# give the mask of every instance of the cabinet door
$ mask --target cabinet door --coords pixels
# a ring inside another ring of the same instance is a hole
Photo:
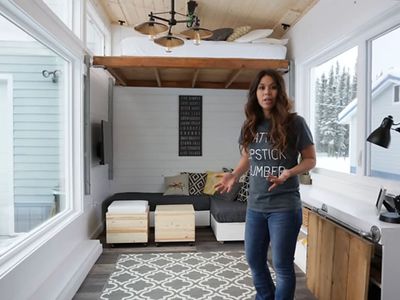
[[[373,249],[373,244],[352,233],[340,226],[319,216],[313,212],[309,212],[308,228],[307,267],[307,286],[319,300],[343,299],[344,300],[358,300],[367,299],[368,293],[369,272],[371,256]]]

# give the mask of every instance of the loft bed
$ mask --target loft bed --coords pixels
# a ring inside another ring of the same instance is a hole
[[[215,41],[202,41],[200,46],[193,45],[192,41],[185,41],[185,45],[173,49],[171,53],[166,53],[163,48],[151,42],[145,37],[131,37],[121,41],[121,56],[93,56],[93,67],[101,67],[109,71],[116,80],[116,84],[121,86],[142,87],[202,88],[219,89],[248,89],[251,81],[260,70],[269,68],[276,69],[284,73],[289,71],[289,61],[285,59],[286,53],[286,47],[282,45],[258,43],[258,44]]]

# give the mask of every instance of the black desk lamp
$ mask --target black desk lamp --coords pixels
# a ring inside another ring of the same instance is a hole
[[[382,147],[387,148],[389,147],[390,142],[391,138],[390,136],[390,132],[392,125],[399,125],[400,123],[395,124],[391,115],[390,115],[386,117],[385,117],[382,122],[380,126],[376,129],[368,136],[367,141]],[[399,127],[392,129],[398,132],[400,132],[400,127]]]
[[[390,131],[392,128],[392,125],[399,125],[400,123],[395,124],[391,115],[385,117],[382,122],[380,126],[376,129],[368,136],[367,141],[382,147],[384,148],[388,148],[390,143],[391,138]],[[380,215],[379,220],[386,222],[395,223],[400,223],[400,195],[394,197],[394,207],[392,207],[391,211],[385,212]],[[400,133],[400,126],[392,130],[394,130]],[[385,205],[387,208],[389,207]]]

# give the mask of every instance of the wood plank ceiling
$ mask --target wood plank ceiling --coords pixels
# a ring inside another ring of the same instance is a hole
[[[282,24],[293,26],[318,0],[218,0],[196,0],[197,4],[196,13],[200,19],[202,27],[212,30],[219,28],[229,27],[234,28],[239,26],[248,25],[253,29],[268,28],[275,29],[271,37],[281,38],[285,31]],[[151,12],[167,12],[171,10],[171,0],[94,0],[95,4],[102,7],[107,14],[111,22],[117,24],[119,20],[125,21],[128,26],[134,26],[148,20],[148,14]],[[187,10],[186,6],[187,0],[175,0],[175,11],[186,14]],[[184,30],[184,24],[177,24],[174,29],[177,32]]]
[[[94,57],[94,65],[106,68],[116,79],[117,84],[125,86],[160,87],[205,88],[228,89],[247,89],[251,80],[260,69],[271,68],[287,71],[289,67],[288,61],[282,60],[230,59],[194,58],[130,57]],[[248,24],[253,29],[270,28],[275,30],[271,37],[280,38],[284,35],[285,31],[296,23],[318,0],[196,0],[198,5],[195,12],[201,22],[201,27],[213,30],[227,27],[234,28]],[[148,13],[169,12],[171,9],[171,0],[94,0],[95,5],[104,10],[113,24],[118,24],[119,19],[125,22],[124,26],[133,27],[148,20]],[[185,14],[187,13],[187,0],[175,0],[175,11]],[[178,33],[186,29],[184,24],[178,24],[172,28],[174,33]],[[169,19],[169,14],[159,16]],[[177,14],[176,19],[183,19]]]

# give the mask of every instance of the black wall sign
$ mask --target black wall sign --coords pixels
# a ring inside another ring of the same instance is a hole
[[[179,98],[179,156],[202,156],[202,96],[188,96],[180,95]]]

